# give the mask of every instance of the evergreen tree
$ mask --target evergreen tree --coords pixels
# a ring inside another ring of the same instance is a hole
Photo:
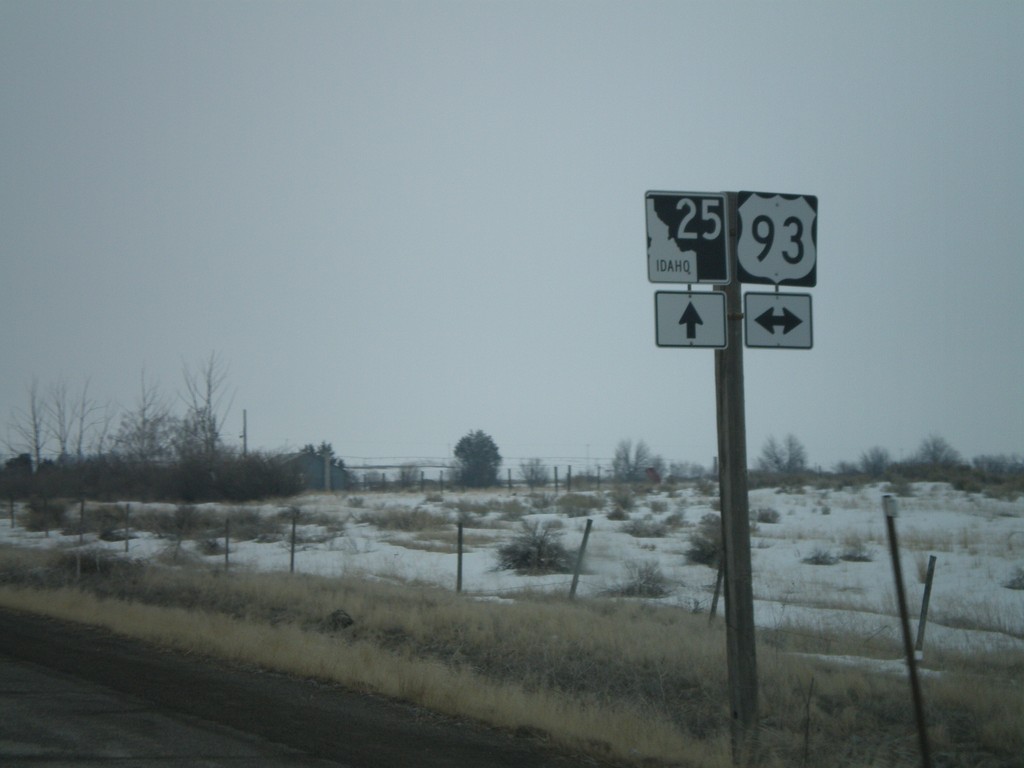
[[[454,450],[455,464],[454,468],[457,481],[467,487],[481,488],[496,485],[498,472],[502,459],[497,446],[492,438],[480,429],[467,434],[460,439]]]

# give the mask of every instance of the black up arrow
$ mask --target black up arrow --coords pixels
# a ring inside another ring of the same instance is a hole
[[[687,307],[679,320],[679,325],[686,325],[686,335],[687,339],[696,339],[696,325],[703,325],[703,321],[692,303],[693,302],[689,302]]]
[[[756,322],[766,330],[774,335],[775,331],[775,326],[781,326],[783,335],[787,334],[803,322],[798,316],[793,313],[787,308],[783,308],[781,316],[775,316],[772,309],[770,308],[756,318]]]

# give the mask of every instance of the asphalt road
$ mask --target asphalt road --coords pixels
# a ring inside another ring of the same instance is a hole
[[[309,757],[300,752],[235,730],[179,714],[166,715],[147,701],[32,664],[0,656],[0,763],[11,768],[46,766],[50,768],[76,768],[84,764],[129,764],[138,768],[202,766],[221,768],[249,765],[273,768],[305,768],[339,766],[344,764]]]
[[[565,768],[598,763],[548,750],[534,740],[437,715],[406,704],[317,683],[165,651],[91,627],[0,609],[0,766],[57,767],[113,764],[143,768],[187,766],[304,766],[342,766],[350,768]]]

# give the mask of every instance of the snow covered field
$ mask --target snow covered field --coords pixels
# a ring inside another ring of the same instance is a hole
[[[223,520],[262,519],[263,533],[243,541],[242,527],[235,522],[229,553],[230,568],[288,571],[291,561],[291,508],[297,508],[295,571],[427,583],[456,589],[456,521],[464,520],[463,592],[482,598],[511,599],[523,589],[569,593],[571,574],[528,576],[496,569],[498,548],[521,532],[523,522],[550,522],[559,527],[563,545],[574,554],[579,547],[588,516],[594,522],[577,594],[581,598],[606,594],[636,578],[638,571],[659,570],[669,591],[659,602],[706,614],[712,601],[716,573],[710,566],[688,563],[687,553],[705,515],[716,514],[717,499],[690,485],[636,494],[633,509],[616,514],[609,489],[581,494],[600,497],[600,507],[570,518],[558,503],[564,494],[507,491],[427,493],[411,492],[304,495],[283,503],[240,506],[204,504],[194,508],[208,526],[198,539],[184,541],[181,552],[223,568]],[[855,636],[901,640],[882,501],[884,484],[837,490],[751,490],[752,548],[756,623],[761,627],[797,632],[840,632]],[[1006,587],[1024,569],[1024,500],[1009,502],[957,491],[943,483],[913,484],[911,496],[899,498],[898,528],[904,577],[915,630],[929,555],[937,557],[925,647],[966,651],[1024,650],[1024,590]],[[24,547],[78,547],[79,535],[71,524],[61,533],[31,532],[0,518],[0,543]],[[126,544],[130,558],[154,558],[177,546],[174,535],[144,530],[140,521]],[[131,521],[175,512],[175,505],[131,503]],[[84,535],[84,546],[125,552],[124,541],[101,541],[95,533]],[[663,535],[636,536],[629,531]]]

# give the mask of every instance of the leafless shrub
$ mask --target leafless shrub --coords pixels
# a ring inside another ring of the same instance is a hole
[[[688,562],[717,567],[721,554],[721,520],[719,516],[709,513],[702,517],[695,532],[691,535],[689,548],[686,553]]]
[[[818,565],[833,565],[839,562],[839,558],[834,555],[831,551],[822,549],[817,549],[810,555],[802,560],[805,564]]]
[[[535,522],[523,521],[521,532],[507,544],[498,549],[498,570],[513,570],[522,574],[566,573],[570,571],[572,566],[572,557],[561,541],[562,532],[550,522]]]
[[[760,508],[755,511],[755,518],[758,523],[773,524],[779,523],[781,519],[781,515],[777,510],[767,507]]]
[[[642,518],[631,519],[623,526],[622,530],[630,535],[639,538],[662,538],[668,533],[668,525],[664,522],[659,520],[651,515],[648,515]]]
[[[670,594],[668,581],[657,562],[653,561],[638,561],[625,564],[627,577],[625,581],[609,590],[608,594],[624,597],[659,598]]]
[[[850,562],[869,562],[874,559],[864,540],[857,536],[849,536],[844,542],[844,549],[840,556],[842,560]]]
[[[1017,567],[1014,573],[1003,585],[1006,588],[1016,590],[1024,590],[1024,567]]]
[[[609,499],[612,509],[608,516],[609,520],[627,520],[629,514],[635,507],[636,502],[634,492],[629,487],[620,485],[613,488],[609,495]]]

